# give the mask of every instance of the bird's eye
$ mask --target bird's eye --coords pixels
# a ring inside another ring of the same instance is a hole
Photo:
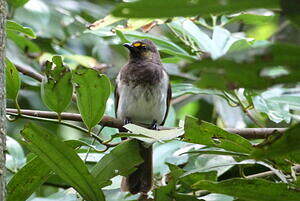
[[[136,47],[140,47],[142,44],[138,42],[136,43],[134,43],[133,46]]]
[[[144,50],[145,48],[146,50],[147,46],[146,44],[142,44],[141,46]]]

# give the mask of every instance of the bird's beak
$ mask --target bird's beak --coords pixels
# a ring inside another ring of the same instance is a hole
[[[126,43],[124,44],[122,45],[130,50],[133,48],[133,47],[131,43]]]

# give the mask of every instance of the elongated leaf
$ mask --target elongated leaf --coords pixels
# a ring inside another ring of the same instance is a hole
[[[18,94],[21,84],[21,82],[18,70],[16,68],[12,62],[7,59],[5,59],[6,65],[5,71],[6,75],[6,92],[7,98],[15,100],[17,99]]]
[[[245,10],[259,8],[279,8],[279,0],[258,0],[254,1],[242,0],[237,1],[233,0],[220,1],[218,0],[208,0],[210,1],[202,0],[193,1],[187,0],[150,0],[152,1],[144,0],[128,3],[123,3],[117,6],[117,8],[111,13],[115,16],[122,17],[135,17],[140,18],[155,17],[159,18],[160,17],[185,16],[192,16],[196,15],[205,16],[213,14],[236,13]]]
[[[16,8],[19,7],[20,7],[27,3],[29,0],[8,0],[8,2],[7,0],[8,4]]]
[[[52,61],[54,62],[46,62],[46,76],[43,78],[41,88],[41,94],[43,102],[52,110],[59,114],[65,110],[69,104],[70,104],[73,92],[73,86],[71,80],[72,74],[68,68],[63,65],[61,56],[53,56]],[[55,68],[53,70],[53,64],[55,64]]]
[[[139,126],[132,124],[128,124],[123,127],[125,128],[133,133],[134,133],[132,137],[146,142],[151,144],[158,141],[166,141],[171,140],[180,136],[183,135],[184,131],[183,128],[176,128],[168,130],[160,130],[160,131],[149,129]],[[143,137],[139,137],[139,134],[143,135],[141,136]]]
[[[249,180],[243,179],[232,179],[220,182],[202,181],[197,183],[192,187],[203,190],[204,189],[214,193],[219,193],[233,196],[242,200],[249,201],[283,201],[281,200],[298,201],[299,199],[300,193],[289,189],[288,184],[279,183],[275,183],[268,181],[260,179],[253,179]]]
[[[196,172],[190,173],[188,172],[184,174],[179,178],[179,182],[187,188],[191,188],[193,184],[194,184],[202,180],[216,181],[217,177],[217,173],[216,171],[213,171],[209,172]]]
[[[44,161],[37,157],[36,157],[29,162],[21,169],[16,173],[10,181],[7,186],[7,201],[24,201],[42,184],[46,181],[49,176],[51,172],[51,169],[44,162]]]
[[[122,36],[118,35],[120,38],[125,38],[125,40],[130,41],[132,41],[142,39],[149,39],[153,41],[157,46],[159,51],[172,55],[180,57],[185,59],[192,60],[192,61],[196,60],[196,57],[194,56],[189,55],[186,51],[174,43],[169,40],[165,38],[158,37],[148,34],[143,34],[139,32],[132,31],[128,31],[124,32],[119,31],[119,33]]]
[[[139,147],[138,143],[134,140],[130,140],[119,145],[115,148],[108,154],[105,155],[94,167],[91,173],[97,180],[101,187],[102,186],[112,178],[118,175],[126,176],[135,170],[137,165],[143,162],[139,152]]]
[[[274,139],[268,140],[260,145],[256,146],[254,150],[253,151],[252,156],[258,159],[269,158],[276,158],[284,156],[288,156],[290,154],[299,153],[300,151],[300,143],[299,145],[300,137],[300,124],[297,124],[289,129],[283,134],[278,136]]]
[[[97,182],[89,172],[87,168],[83,162],[72,148],[65,143],[61,141],[54,135],[50,133],[46,130],[36,125],[32,124],[28,124],[21,132],[24,137],[28,142],[28,148],[39,156],[41,160],[50,167],[57,174],[71,185],[82,195],[84,199],[94,201],[104,201],[104,196],[102,192],[97,184]]]
[[[32,29],[27,27],[25,27],[21,25],[16,22],[11,20],[7,20],[6,25],[6,29],[12,31],[14,31],[22,33],[29,37],[34,38],[36,38],[36,36]]]
[[[200,123],[197,119],[190,117],[186,117],[185,124],[185,133],[184,138],[186,142],[201,144],[209,146],[221,148],[230,151],[245,153],[250,153],[252,149],[251,143],[247,140],[235,134],[230,133],[210,123],[202,121]]]
[[[267,15],[248,14],[240,14],[240,15],[232,17],[227,23],[238,22],[242,22],[246,24],[255,25],[262,25],[268,23],[277,22],[275,21],[279,18],[278,17],[277,15],[271,15],[265,16]]]
[[[48,179],[52,172],[51,168],[42,160],[38,157],[35,157],[31,160],[15,174],[9,182],[7,186],[7,201],[24,201],[41,185]],[[69,141],[65,141],[68,145],[75,149],[76,148],[80,146],[87,146],[84,142],[76,140],[67,140]]]
[[[111,92],[111,88],[109,79],[106,75],[100,74],[96,70],[92,69],[82,68],[78,68],[73,74],[73,81],[76,85],[77,105],[83,120],[86,126],[90,129],[99,123],[104,113],[106,105],[106,102]]]
[[[192,84],[186,83],[179,83],[177,84],[173,84],[172,87],[172,96],[173,98],[181,96],[187,94],[201,94],[216,95],[220,96],[224,98],[226,97],[222,94],[222,92],[217,90],[201,89],[197,87]]]
[[[21,35],[16,33],[16,32],[10,30],[6,30],[7,37],[15,43],[21,49],[25,51],[31,52],[33,53],[37,53],[41,51],[38,45],[33,42],[29,39],[24,36]]]

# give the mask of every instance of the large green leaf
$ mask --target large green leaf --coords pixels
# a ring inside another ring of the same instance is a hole
[[[141,163],[143,161],[140,155],[139,151],[139,147],[138,143],[134,140],[130,140],[119,145],[115,148],[108,154],[107,154],[96,164],[92,170],[92,174],[97,180],[100,186],[102,186],[106,184],[109,180],[110,179],[118,175],[126,176],[135,170],[137,165]]]
[[[188,67],[187,69],[201,74],[201,78],[197,83],[199,87],[204,88],[230,89],[239,88],[262,89],[278,84],[282,84],[295,83],[299,81],[300,73],[299,67],[300,59],[298,55],[300,54],[300,48],[294,45],[280,44],[275,44],[265,48],[253,48],[243,51],[232,53],[233,55],[227,55],[232,57],[237,56],[236,60],[238,60],[238,55],[247,59],[243,61],[236,61],[228,58],[221,58],[216,60],[206,59],[195,63]],[[279,66],[284,66],[285,72],[275,76],[269,75],[265,75],[265,70]],[[254,51],[256,55],[252,56]],[[246,76],[240,76],[242,75],[248,75]]]
[[[123,36],[124,40],[131,41],[142,39],[149,39],[153,41],[157,46],[159,51],[172,55],[180,57],[186,59],[194,61],[197,58],[194,56],[190,55],[183,49],[179,46],[168,39],[147,34],[134,31],[128,31],[124,32],[118,31],[118,35],[121,39]]]
[[[190,117],[186,117],[185,124],[185,131],[184,140],[191,143],[195,143],[209,146],[221,148],[230,151],[245,153],[250,153],[252,149],[251,143],[244,138],[238,135],[230,133],[210,123],[202,121],[200,123],[197,119]]]
[[[73,72],[73,81],[76,85],[77,105],[79,109],[80,113],[85,124],[89,130],[93,127],[99,123],[104,113],[106,105],[106,102],[111,92],[111,88],[109,78],[105,75],[101,74],[97,71],[93,69],[83,68],[79,68]]]
[[[23,136],[27,141],[28,148],[36,154],[57,174],[77,190],[81,194],[84,199],[92,201],[101,201],[105,200],[102,192],[99,187],[97,180],[90,174],[87,168],[83,162],[76,153],[70,146],[63,142],[54,135],[50,133],[45,129],[33,124],[28,124],[21,132]]]
[[[12,62],[7,59],[5,59],[6,66],[5,70],[6,76],[6,94],[7,98],[15,100],[17,99],[18,93],[21,85],[21,81],[20,78],[19,73],[15,66]]]
[[[187,38],[193,41],[198,48],[202,51],[210,54],[213,59],[217,58],[223,55],[228,51],[232,44],[241,39],[242,38],[235,37],[227,30],[219,26],[215,26],[213,29],[213,33],[211,38],[207,33],[206,33],[199,28],[194,22],[188,19],[184,18],[179,18],[179,19],[172,21],[169,25],[173,30],[181,34],[183,38]]]
[[[226,1],[212,0],[209,1],[205,0],[199,0],[195,1],[187,0],[150,0],[143,0],[129,3],[123,3],[117,6],[117,8],[111,13],[115,16],[122,17],[136,17],[140,18],[155,17],[161,17],[184,16],[191,16],[195,15],[206,16],[213,14],[234,13],[250,9],[261,8],[279,8],[279,0],[258,0],[254,1],[242,0],[237,1],[233,0],[224,0]]]
[[[268,139],[260,145],[257,145],[253,151],[252,155],[253,157],[258,159],[271,158],[276,158],[290,155],[291,154],[300,152],[300,143],[299,145],[300,137],[300,124],[297,124],[289,129],[283,134],[279,134],[272,139]]]
[[[42,184],[46,181],[49,176],[51,172],[51,169],[44,162],[44,161],[37,157],[36,157],[30,161],[21,169],[16,173],[10,181],[7,186],[7,201],[24,201]]]
[[[20,7],[27,3],[29,0],[8,0],[8,2],[7,0],[8,4],[16,8],[19,7]]]
[[[69,104],[70,104],[73,92],[73,86],[71,80],[72,74],[68,68],[63,65],[62,58],[59,56],[53,56],[52,61],[54,62],[46,62],[46,74],[42,80],[41,89],[41,94],[43,102],[52,110],[59,114],[65,110]],[[55,66],[53,69],[53,64]]]
[[[275,122],[276,123],[280,123],[278,122],[284,121],[288,123],[290,123],[291,119],[291,115],[289,111],[290,109],[288,105],[287,104],[275,101],[271,101],[270,99],[266,99],[262,96],[257,96],[253,97],[253,104],[257,112],[262,112],[268,115],[269,119]]]
[[[41,51],[38,45],[36,44],[26,37],[16,33],[14,31],[6,30],[7,36],[10,40],[14,41],[15,44],[18,45],[19,48],[26,52],[35,53],[37,53]]]
[[[27,27],[25,27],[21,25],[16,22],[11,20],[7,20],[6,25],[6,29],[10,31],[13,31],[25,34],[27,36],[32,38],[36,38],[36,36],[32,29]]]
[[[9,182],[7,186],[7,201],[24,201],[41,185],[47,180],[52,173],[51,168],[42,160],[38,157],[35,157],[31,160],[15,174]],[[74,149],[80,146],[84,146],[87,145],[83,142],[76,140],[69,140],[65,142]]]
[[[299,199],[300,193],[290,189],[287,184],[279,183],[274,183],[266,180],[258,179],[232,179],[220,182],[202,181],[197,183],[192,187],[203,190],[204,189],[214,193],[218,193],[223,194],[230,195],[245,201],[281,201],[285,200],[292,201],[298,201]]]

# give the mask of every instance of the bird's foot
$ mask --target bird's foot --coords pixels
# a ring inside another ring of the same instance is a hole
[[[133,123],[132,122],[131,118],[127,117],[126,117],[124,121],[124,125],[129,124]]]
[[[155,130],[159,130],[158,126],[159,128],[159,126],[156,120],[153,120],[152,125],[151,123],[150,129]]]

